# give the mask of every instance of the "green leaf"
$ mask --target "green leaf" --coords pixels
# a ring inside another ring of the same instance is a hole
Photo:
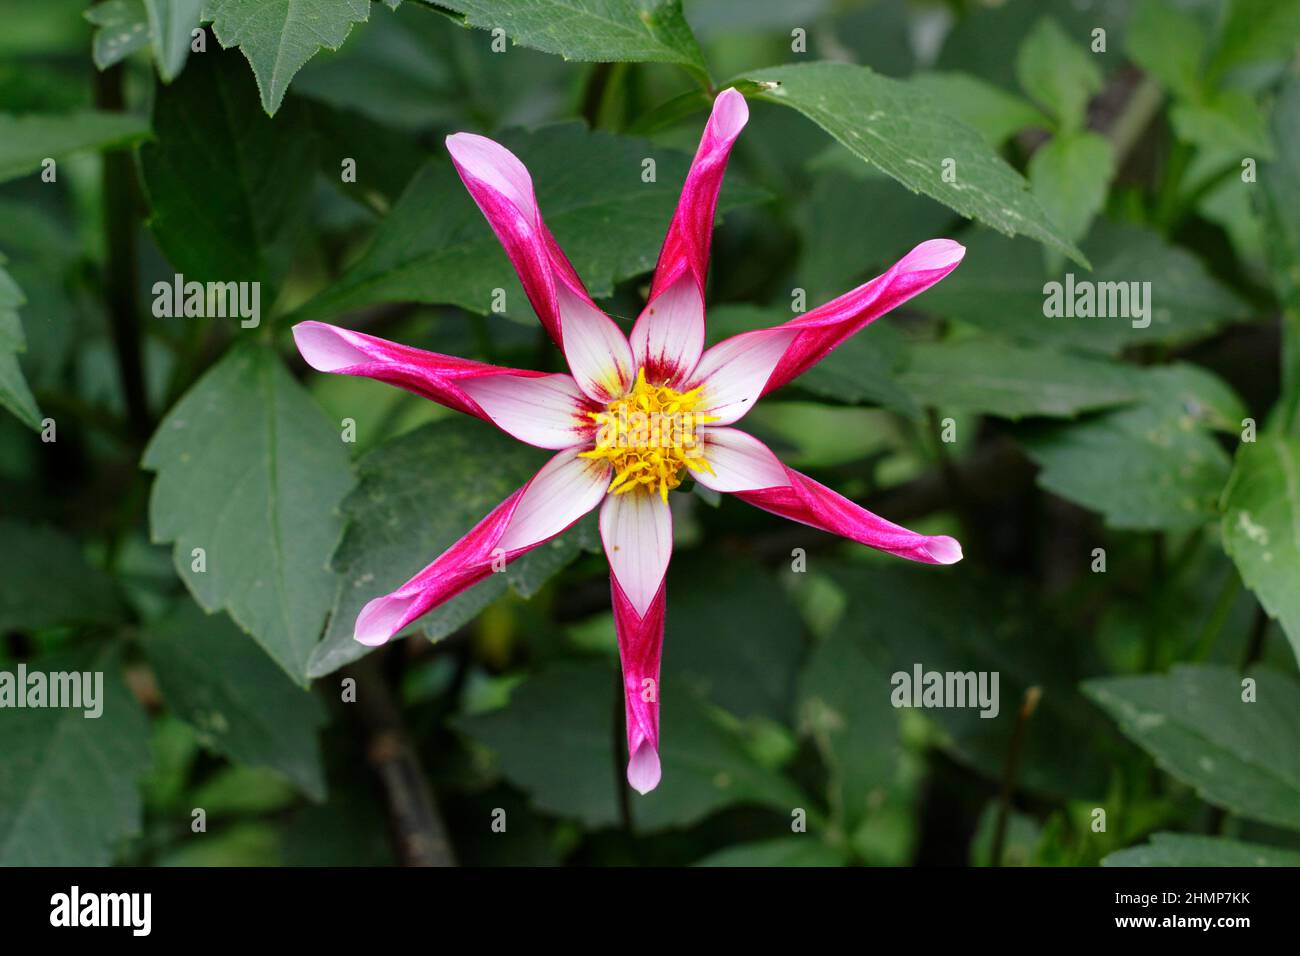
[[[664,681],[661,736],[663,783],[654,792],[634,798],[633,817],[637,829],[650,831],[689,826],[726,807],[739,804],[771,808],[788,823],[793,809],[811,807],[810,798],[781,774],[759,763],[747,748],[732,722],[678,682]],[[613,690],[611,681],[602,685]]]
[[[205,837],[202,841],[190,841],[174,845],[158,856],[153,865],[161,867],[269,867],[282,865],[280,850],[280,832],[275,824],[252,820],[235,822]]]
[[[26,350],[26,341],[18,311],[26,302],[21,290],[4,268],[5,258],[0,254],[0,406],[6,409],[31,428],[39,430],[41,426],[41,415],[16,356]]]
[[[155,59],[159,73],[165,84],[169,83],[179,75],[190,52],[192,40],[192,31],[198,27],[204,0],[144,0]]]
[[[790,723],[797,669],[804,653],[803,627],[798,612],[777,582],[757,565],[739,558],[720,566],[716,559],[702,560],[693,556],[680,556],[670,568],[664,670],[701,696],[739,718],[764,717],[780,723]]]
[[[1026,605],[1020,593],[959,566],[939,569],[874,561],[857,564],[838,563],[829,568],[829,575],[849,599],[831,640],[852,639],[875,665],[876,683],[861,683],[859,692],[889,701],[894,690],[892,674],[903,673],[911,680],[918,664],[923,672],[998,673],[997,716],[982,717],[980,706],[913,709],[910,716],[930,718],[939,728],[936,744],[992,780],[1001,776],[1020,705],[1027,687],[1039,687],[1042,696],[1026,732],[1021,786],[1037,793],[1097,798],[1105,793],[1115,748],[1102,718],[1076,692],[1077,679],[1093,669],[1086,645],[1062,633],[1061,627]],[[1071,748],[1060,747],[1061,740],[1073,741]]]
[[[296,682],[306,683],[308,658],[317,642],[336,587],[325,563],[343,528],[336,509],[353,482],[346,447],[318,407],[267,347],[236,347],[194,385],[163,420],[145,452],[142,466],[157,473],[150,502],[151,531],[154,542],[173,541],[176,569],[205,611],[226,610]],[[197,547],[203,549],[205,570],[195,571]]]
[[[1085,264],[1082,254],[1055,227],[1029,191],[1025,180],[1001,159],[976,131],[955,120],[931,94],[910,84],[881,76],[864,67],[823,62],[782,66],[745,74],[744,79],[760,84],[759,98],[787,105],[811,119],[861,159],[872,164],[914,191],[922,192],[969,218],[974,218],[1008,235],[1025,234]],[[945,160],[953,160],[955,177],[944,175]]]
[[[1212,276],[1198,258],[1182,248],[1168,244],[1155,232],[1100,220],[1082,247],[1095,265],[1091,274],[1048,273],[1024,241],[1013,241],[984,230],[965,238],[967,253],[960,267],[925,294],[925,309],[1016,339],[1114,355],[1129,346],[1161,342],[1176,345],[1202,337],[1231,321],[1249,319],[1253,306]],[[1094,297],[1094,317],[1081,316],[1082,308],[1065,309],[1067,299],[1079,304],[1085,290]],[[1107,295],[1108,312],[1128,313],[1097,317],[1096,299]],[[1059,293],[1062,307],[1058,315],[1048,315],[1049,297]],[[1134,292],[1145,302],[1145,316],[1136,314]],[[1121,308],[1109,309],[1110,291],[1130,293],[1114,299]],[[1148,296],[1140,282],[1150,282]]]
[[[759,842],[738,844],[718,851],[698,861],[693,865],[704,867],[834,867],[846,865],[847,861],[841,853],[809,834],[803,834],[776,838]]]
[[[571,86],[583,70],[552,56],[520,47],[505,54],[493,52],[491,39],[478,31],[453,27],[462,22],[456,15],[420,2],[409,2],[392,15],[379,10],[365,27],[356,31],[337,54],[315,58],[294,78],[294,91],[363,114],[380,124],[409,131],[426,159],[435,146],[442,153],[441,138],[429,135],[432,130],[497,130],[513,123],[537,123],[561,105],[554,97]],[[707,106],[708,101],[698,89],[696,94]],[[332,175],[337,180],[337,161]]]
[[[40,169],[43,161],[48,158],[58,159],[80,152],[118,149],[130,146],[148,136],[149,126],[144,119],[130,114],[85,110],[66,114],[39,114],[19,115],[0,113],[0,183]]]
[[[362,113],[334,107],[322,102],[308,100],[312,127],[320,143],[318,150],[321,172],[336,189],[356,200],[385,210],[395,202],[427,157],[427,152],[413,136],[374,121]],[[344,158],[356,161],[356,183],[344,182],[341,176]]]
[[[652,269],[690,164],[687,155],[652,148],[647,141],[586,130],[578,124],[563,124],[528,133],[513,131],[499,137],[503,144],[517,153],[532,174],[539,206],[555,238],[596,298],[611,295],[615,283]],[[454,304],[481,313],[489,312],[494,288],[506,289],[507,312],[518,317],[528,312],[527,300],[506,255],[448,161],[427,164],[414,178],[382,225],[368,251],[335,283],[294,317],[329,316],[345,309],[382,302],[405,301]],[[725,186],[719,206],[722,211],[761,196],[757,190]],[[656,159],[656,183],[641,181],[643,159]]]
[[[1297,570],[1300,566],[1300,439],[1270,435],[1239,444],[1233,469],[1221,502],[1223,546],[1237,566],[1244,582],[1253,590],[1266,611],[1281,624],[1296,654],[1300,659],[1300,591],[1297,587]]]
[[[322,47],[336,51],[348,36],[354,23],[367,21],[370,10],[370,0],[207,0],[201,19],[212,22],[212,29],[223,47],[239,46],[253,69],[263,109],[269,116],[278,112],[293,75]]]
[[[352,773],[331,783],[329,800],[323,804],[298,807],[283,833],[283,865],[299,867],[392,866],[395,862],[383,805],[374,798],[371,781],[365,775]]]
[[[1134,367],[1038,346],[1018,345],[984,337],[918,344],[912,348],[908,365],[899,376],[900,383],[922,403],[942,411],[978,412],[1013,419],[1031,416],[1072,417],[1084,411],[1127,403],[1139,396]]]
[[[1109,183],[1114,174],[1114,157],[1110,142],[1096,133],[1085,131],[1058,135],[1033,154],[1028,167],[1029,180],[1042,207],[1067,238],[1075,242],[1086,235],[1094,217],[1104,206]]]
[[[119,843],[141,832],[142,812],[138,782],[149,769],[149,721],[119,676],[121,659],[115,644],[103,644],[94,649],[80,649],[27,662],[29,682],[33,672],[51,674],[75,672],[103,675],[96,707],[103,707],[99,717],[87,718],[85,708],[6,708],[0,727],[0,862],[0,866],[103,866],[112,863]]]
[[[1130,59],[1160,82],[1169,92],[1182,99],[1196,99],[1202,87],[1202,67],[1207,42],[1206,29],[1197,16],[1165,0],[1143,0],[1133,14],[1127,30],[1125,49]]]
[[[1042,827],[1034,816],[1011,810],[1007,813],[1007,824],[998,866],[1028,866],[1036,863],[1036,852],[1042,840]],[[1000,806],[996,800],[989,800],[981,814],[970,844],[969,865],[975,867],[992,866],[993,846]]]
[[[710,0],[706,3],[693,2],[686,5],[686,17],[698,36],[711,40],[721,35],[758,34],[772,32],[787,32],[791,24],[813,21],[824,15],[833,4],[833,0]]]
[[[112,580],[106,573],[87,564],[77,541],[51,528],[29,525],[7,518],[0,518],[0,538],[5,544],[0,550],[0,633],[14,630],[31,631],[62,625],[115,623],[121,617],[121,606],[116,596]]]
[[[1023,99],[973,75],[957,72],[933,72],[918,74],[911,78],[912,85],[928,92],[952,115],[979,132],[990,146],[998,147],[1012,135],[1027,127],[1045,127],[1049,121],[1038,109]]]
[[[1206,427],[1237,429],[1246,410],[1230,389],[1209,373],[1194,366],[1179,365],[1141,373],[1143,397],[1137,404],[1074,423],[1056,425],[1022,436],[1030,457],[1041,467],[1037,482],[1045,489],[1102,514],[1108,526],[1121,529],[1184,531],[1199,527],[1216,517],[1218,500],[1230,473],[1230,459]]]
[[[953,219],[950,211],[940,203],[898,187],[892,180],[856,163],[870,178],[857,179],[838,171],[818,172],[809,198],[800,211],[799,225],[803,240],[797,274],[798,283],[808,292],[808,308],[829,300],[888,268],[922,239],[942,234]]]
[[[1152,835],[1151,842],[1147,845],[1120,850],[1110,854],[1101,861],[1103,866],[1120,867],[1257,867],[1263,866],[1292,867],[1300,866],[1300,852],[1264,845],[1247,843],[1229,839],[1188,834],[1159,832]]]
[[[591,828],[612,825],[619,821],[615,784],[622,778],[613,765],[613,695],[620,690],[611,666],[604,662],[562,663],[526,680],[513,690],[509,703],[504,709],[457,719],[453,725],[493,751],[505,777],[529,793],[533,806],[544,812],[578,819]]]
[[[431,423],[380,445],[359,461],[357,487],[341,505],[346,529],[331,562],[338,577],[329,624],[323,641],[313,650],[308,671],[312,677],[323,676],[371,651],[352,638],[356,617],[365,603],[400,586],[463,536],[504,499],[525,483],[548,458],[548,453],[523,444],[487,424],[457,417]],[[403,634],[421,633],[436,641],[458,629],[506,591],[507,575],[494,574],[413,623]],[[523,577],[524,587],[540,587],[538,579]]]
[[[1300,316],[1300,216],[1295,216],[1294,199],[1300,192],[1300,80],[1291,79],[1281,90],[1273,112],[1272,132],[1278,147],[1277,159],[1259,171],[1258,184],[1252,194],[1268,238],[1267,247],[1278,297],[1289,310]]]
[[[1217,77],[1237,67],[1272,59],[1280,59],[1294,54],[1296,45],[1300,40],[1300,3],[1295,0],[1231,0],[1227,5],[1227,14],[1220,33],[1218,47],[1211,61],[1211,75]]]
[[[682,0],[429,0],[435,4],[464,15],[467,24],[484,29],[503,29],[516,43],[572,60],[606,62],[617,61],[678,63],[690,68],[696,73],[707,76],[707,69],[701,50],[682,13]]]
[[[272,286],[285,274],[308,210],[316,163],[306,109],[296,102],[274,121],[261,114],[252,85],[234,55],[212,52],[199,57],[173,85],[159,90],[153,107],[157,140],[141,150],[141,169],[152,208],[151,230],[169,261],[189,281],[250,281]],[[273,300],[270,289],[262,289],[261,307],[269,309]]]
[[[1200,103],[1178,103],[1170,112],[1170,119],[1178,138],[1214,154],[1245,155],[1263,159],[1271,159],[1275,153],[1268,134],[1266,116],[1258,100],[1247,92],[1233,89],[1220,91]]]
[[[282,774],[259,768],[238,765],[221,767],[192,792],[191,799],[194,806],[203,807],[211,818],[264,815],[287,809],[299,801],[296,789]]]
[[[107,0],[92,6],[83,13],[85,19],[96,27],[92,40],[92,58],[97,68],[102,71],[119,62],[149,43],[149,27],[144,7],[143,0]]]
[[[1055,116],[1063,132],[1071,132],[1082,128],[1088,100],[1102,89],[1103,81],[1101,71],[1088,49],[1076,43],[1054,19],[1044,17],[1038,21],[1022,43],[1016,58],[1016,74],[1022,88]]]
[[[1257,700],[1243,701],[1242,677],[1226,667],[1179,665],[1168,674],[1103,678],[1085,682],[1083,691],[1115,719],[1124,733],[1148,752],[1163,769],[1198,792],[1207,801],[1242,816],[1300,830],[1300,766],[1294,758],[1300,750],[1300,688],[1292,678],[1263,668],[1255,674]]]
[[[142,630],[141,641],[169,708],[196,729],[201,742],[235,761],[280,771],[313,799],[324,800],[325,782],[317,736],[325,721],[324,710],[310,693],[294,685],[224,614],[206,615],[193,603],[185,600],[165,619]]]
[[[530,551],[506,567],[505,576],[512,590],[524,598],[534,597],[552,577],[571,563],[583,552],[600,553],[602,549],[598,526],[598,511],[593,511],[580,520],[576,525],[556,538]]]
[[[828,802],[834,819],[850,833],[874,812],[881,812],[892,787],[900,759],[899,714],[890,704],[889,676],[861,650],[855,638],[841,631],[819,644],[800,678],[800,727],[811,736],[828,770]]]
[[[619,822],[616,786],[623,786],[623,767],[614,768],[614,735],[623,733],[621,721],[614,727],[614,695],[622,691],[611,662],[558,663],[516,687],[506,708],[457,720],[457,727],[495,752],[505,778],[529,792],[533,805],[543,812],[578,819],[591,828]],[[772,806],[787,816],[793,808],[809,806],[805,798],[781,776],[760,766],[745,750],[740,739],[680,683],[664,681],[661,735],[663,784],[647,796],[632,795],[632,814],[638,831],[687,826],[730,804],[745,803]]]

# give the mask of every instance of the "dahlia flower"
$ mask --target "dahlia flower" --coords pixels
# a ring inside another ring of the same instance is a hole
[[[659,784],[659,672],[665,615],[665,576],[673,542],[668,495],[687,478],[781,516],[911,560],[944,565],[961,560],[961,547],[952,537],[920,535],[885,520],[781,462],[762,442],[734,426],[761,397],[800,375],[869,323],[939,281],[960,263],[965,248],[949,239],[924,241],[876,279],[778,327],[743,332],[705,350],[705,279],[717,198],[731,148],[749,116],[742,94],[730,88],[717,96],[661,251],[644,308],[628,336],[593,301],[541,217],[529,172],[514,154],[488,138],[465,132],[447,137],[447,147],[461,178],[504,247],[540,320],[567,360],[569,375],[506,368],[429,352],[318,322],[303,322],[293,329],[299,352],[315,370],[380,379],[492,423],[520,441],[557,452],[535,475],[434,561],[399,588],[366,604],[355,623],[355,640],[367,645],[381,645],[430,610],[562,532],[599,505],[599,529],[611,572],[611,593],[624,682],[629,784],[643,794]]]

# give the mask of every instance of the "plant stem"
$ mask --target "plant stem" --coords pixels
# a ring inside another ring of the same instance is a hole
[[[1283,308],[1281,320],[1282,347],[1281,352],[1281,374],[1282,384],[1278,410],[1278,426],[1281,434],[1291,436],[1300,434],[1300,307]]]
[[[614,63],[597,63],[591,68],[584,87],[581,113],[589,128],[594,129],[598,126],[606,89],[613,74]]]
[[[142,441],[152,432],[144,383],[140,314],[137,293],[137,266],[136,231],[140,222],[133,157],[128,149],[104,153],[102,173],[106,259],[104,266],[104,282],[112,339],[131,432]],[[98,110],[124,112],[123,65],[118,64],[95,75],[94,98]]]
[[[1129,154],[1161,107],[1164,97],[1159,85],[1145,75],[1129,98],[1123,109],[1105,133],[1111,143],[1115,158],[1115,168],[1118,173]]]
[[[1032,685],[1025,692],[1011,739],[1003,771],[999,797],[999,805],[989,862],[989,866],[1000,866],[1005,842],[1011,799],[1017,784],[1029,719],[1033,714],[1041,698],[1041,688]]]
[[[1166,235],[1172,227],[1179,205],[1179,194],[1183,178],[1192,157],[1192,148],[1177,140],[1173,146],[1162,173],[1162,180],[1155,202],[1153,213],[1154,222]]]
[[[1192,659],[1201,662],[1208,660],[1237,597],[1240,587],[1240,579],[1235,570],[1230,570],[1203,629],[1192,655]]]
[[[423,768],[409,739],[397,704],[376,659],[377,654],[372,654],[347,667],[346,674],[356,680],[356,709],[367,734],[366,749],[367,757],[384,790],[390,828],[397,856],[402,865],[416,867],[452,866],[456,863],[447,833]]]
[[[1261,658],[1269,621],[1269,617],[1263,606],[1259,605],[1256,610],[1256,614],[1252,626],[1250,637],[1241,662],[1240,670],[1244,671]]]

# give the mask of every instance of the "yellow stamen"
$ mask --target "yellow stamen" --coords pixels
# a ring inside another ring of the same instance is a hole
[[[586,413],[597,426],[596,442],[592,449],[580,453],[580,457],[608,461],[615,476],[608,489],[609,494],[625,494],[638,489],[657,494],[666,502],[669,491],[678,487],[683,479],[683,471],[714,473],[705,458],[702,438],[698,433],[699,426],[715,421],[718,417],[696,412],[703,390],[703,385],[682,393],[668,386],[648,384],[645,369],[641,368],[631,389],[600,411]]]

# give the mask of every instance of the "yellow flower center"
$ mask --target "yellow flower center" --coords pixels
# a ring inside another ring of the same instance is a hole
[[[638,489],[659,494],[666,503],[668,491],[681,485],[683,469],[714,473],[704,457],[704,444],[698,428],[718,418],[694,411],[701,399],[702,386],[686,392],[648,384],[643,367],[638,372],[636,382],[626,395],[609,403],[604,411],[587,413],[598,425],[595,447],[580,457],[607,460],[613,468],[614,478],[607,491],[613,494],[624,494]]]

